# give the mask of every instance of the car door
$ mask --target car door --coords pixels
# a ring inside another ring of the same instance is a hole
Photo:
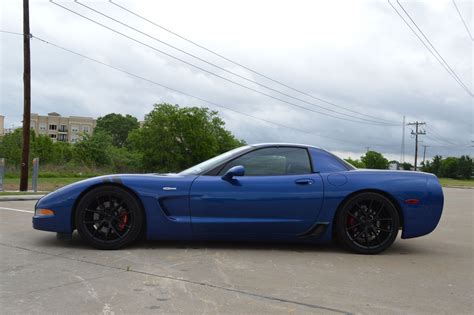
[[[231,234],[235,236],[249,237],[267,234],[297,234],[306,232],[315,223],[322,204],[324,190],[322,180],[319,174],[313,172],[309,155],[307,149],[303,147],[286,147],[280,146],[259,148],[245,154],[223,165],[216,175],[200,175],[193,183],[190,191],[190,203],[191,221],[193,234]],[[221,178],[230,168],[241,164],[245,169],[245,175],[226,179]]]

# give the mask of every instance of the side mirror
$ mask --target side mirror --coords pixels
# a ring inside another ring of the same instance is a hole
[[[238,165],[229,169],[222,177],[222,179],[226,180],[230,180],[233,179],[234,176],[244,176],[245,172],[245,170],[244,166],[240,165]]]

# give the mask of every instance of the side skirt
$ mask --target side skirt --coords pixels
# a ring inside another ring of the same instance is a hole
[[[317,238],[323,235],[326,231],[329,225],[329,222],[317,222],[317,223],[313,225],[310,229],[305,232],[298,235],[297,235],[299,239]]]

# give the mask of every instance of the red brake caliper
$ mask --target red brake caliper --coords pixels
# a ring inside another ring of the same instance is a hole
[[[350,227],[354,225],[355,225],[356,221],[354,217],[350,216],[348,216],[347,221],[347,226]]]
[[[127,213],[123,213],[121,216],[121,221],[119,225],[119,230],[122,231],[124,230],[126,225],[128,222],[128,215]]]

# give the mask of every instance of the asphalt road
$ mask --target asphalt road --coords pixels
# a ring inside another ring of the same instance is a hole
[[[386,252],[376,256],[365,256],[348,253],[333,245],[322,246],[263,244],[221,243],[142,242],[130,248],[116,251],[100,251],[85,247],[76,234],[72,241],[58,241],[53,233],[37,231],[31,228],[31,213],[15,211],[11,209],[33,211],[34,201],[0,201],[0,314],[23,313],[78,313],[101,314],[186,313],[190,314],[211,313],[259,313],[298,314],[302,313],[427,314],[439,313],[472,314],[474,309],[474,231],[473,227],[474,189],[445,189],[445,209],[439,226],[431,235],[411,240],[399,240]]]

